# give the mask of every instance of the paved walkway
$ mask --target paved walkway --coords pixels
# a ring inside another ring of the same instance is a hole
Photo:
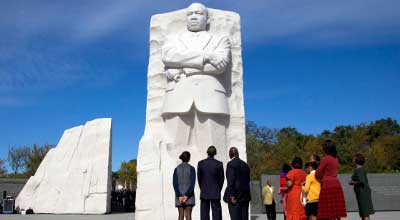
[[[400,211],[396,211],[398,212],[378,212],[374,215],[372,215],[370,219],[373,220],[400,220]],[[346,220],[360,220],[360,218],[358,212],[349,212],[347,217]],[[267,220],[267,219],[266,215],[252,215],[252,216],[251,220]],[[283,220],[283,215],[279,214],[278,213],[277,220]]]
[[[32,215],[0,215],[0,220],[134,220],[134,213],[124,213],[120,214],[98,215],[42,215],[38,214]],[[371,220],[400,220],[400,211],[396,212],[379,212],[372,216]],[[349,213],[348,212],[348,216],[347,220],[359,220],[358,213],[353,212]],[[252,215],[251,220],[267,220],[266,215]],[[283,216],[278,213],[277,220],[283,220]]]

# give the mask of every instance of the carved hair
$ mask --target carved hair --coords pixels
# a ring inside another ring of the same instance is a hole
[[[202,10],[206,12],[207,18],[208,16],[208,10],[206,6],[200,3],[199,3],[195,2],[197,3],[192,3],[188,8],[188,9],[192,7],[197,6],[201,8],[202,8]]]

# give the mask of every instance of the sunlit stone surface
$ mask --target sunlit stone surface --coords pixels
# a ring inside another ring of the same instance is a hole
[[[16,207],[20,209],[25,209],[32,208],[35,213],[48,213],[65,214],[69,213],[82,214],[101,214],[110,212],[111,174],[111,146],[112,120],[108,117],[87,122],[84,126],[79,126],[66,130],[60,140],[56,148],[50,150],[40,165],[35,175],[30,178],[16,199]]]
[[[196,168],[199,160],[204,159],[209,145],[216,145],[218,152],[216,158],[224,162],[224,169],[228,160],[228,151],[230,146],[236,146],[239,150],[242,159],[246,160],[245,133],[245,122],[243,94],[240,17],[237,13],[213,9],[208,9],[209,17],[209,27],[205,33],[201,33],[196,36],[187,28],[186,20],[187,16],[187,9],[152,16],[150,27],[150,54],[148,70],[148,87],[146,121],[145,131],[139,145],[138,158],[138,177],[135,220],[166,220],[177,219],[177,211],[175,207],[172,179],[173,170],[180,162],[177,157],[182,151],[187,150],[191,152],[192,156],[190,163]],[[226,65],[222,65],[217,68],[203,59],[202,54],[209,52],[219,52],[220,59],[227,59]],[[198,220],[200,216],[199,188],[196,182],[195,192],[197,201],[193,211],[193,219]],[[221,200],[223,207],[223,219],[229,219],[227,207]],[[186,54],[175,51],[191,52]],[[167,69],[171,74],[166,73]]]

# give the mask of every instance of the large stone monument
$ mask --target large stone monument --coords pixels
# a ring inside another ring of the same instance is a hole
[[[102,214],[110,212],[111,204],[111,141],[112,127],[110,118],[104,118],[87,122],[84,126],[78,126],[64,131],[64,133],[57,146],[49,151],[41,163],[35,175],[30,178],[16,199],[16,208],[21,210],[31,208],[37,213],[76,214]]]
[[[137,172],[138,176],[135,220],[166,220],[177,219],[172,180],[174,168],[181,162],[177,159],[181,152],[186,150],[192,153],[191,163],[196,168],[199,160],[206,158],[206,149],[211,145],[216,146],[218,153],[216,158],[224,162],[224,169],[228,160],[228,151],[230,146],[237,146],[242,159],[246,160],[244,107],[243,98],[242,64],[241,49],[240,17],[237,13],[207,8],[201,4],[195,3],[186,9],[152,16],[150,27],[150,54],[148,70],[148,89],[145,131],[139,145]],[[195,192],[197,201],[193,211],[193,219],[199,219],[199,188],[196,182]],[[223,219],[229,219],[226,205],[223,205]]]

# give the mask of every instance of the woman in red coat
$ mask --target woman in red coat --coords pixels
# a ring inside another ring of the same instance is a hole
[[[292,164],[293,169],[288,173],[286,177],[287,181],[287,186],[289,189],[287,195],[287,201],[286,220],[306,220],[307,218],[305,211],[300,199],[302,191],[302,184],[306,179],[307,174],[302,169],[303,164],[301,157],[294,157]]]
[[[318,219],[339,219],[347,216],[345,203],[343,191],[340,183],[337,177],[339,163],[338,162],[336,146],[334,142],[330,140],[328,140],[323,143],[323,149],[325,156],[322,160],[315,174],[316,178],[321,181],[321,188],[318,207]]]

